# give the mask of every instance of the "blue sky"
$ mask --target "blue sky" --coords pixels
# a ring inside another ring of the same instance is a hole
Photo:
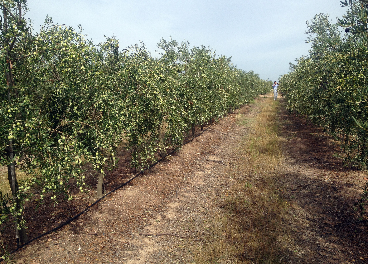
[[[114,35],[119,40],[121,49],[143,41],[150,52],[154,55],[161,37],[167,40],[171,38],[180,42],[188,40],[191,46],[199,46],[203,45],[209,47],[219,55],[224,55],[232,58],[233,64],[246,71],[252,70],[264,79],[277,80],[280,75],[286,74],[289,70],[289,63],[302,56],[308,54],[309,46],[305,41],[306,21],[311,20],[316,14],[323,13],[329,14],[332,21],[336,21],[336,17],[341,17],[348,9],[340,7],[340,0],[202,0],[35,0],[28,0],[29,12],[25,15],[32,20],[36,32],[49,14],[55,23],[71,26],[76,29],[79,24],[83,27],[85,35],[96,44],[104,40],[104,35],[109,37]]]

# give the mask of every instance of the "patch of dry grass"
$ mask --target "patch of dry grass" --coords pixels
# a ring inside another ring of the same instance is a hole
[[[240,144],[238,149],[234,150],[237,162],[229,170],[228,175],[236,181],[225,195],[219,198],[220,213],[211,224],[213,237],[206,238],[208,242],[197,255],[197,263],[282,263],[284,254],[282,245],[288,240],[288,236],[282,224],[284,215],[288,206],[287,202],[283,200],[277,184],[278,169],[283,159],[278,136],[277,114],[278,102],[273,102],[271,97],[266,99],[258,100],[254,106],[251,119],[243,114],[238,116],[239,123],[249,127],[249,131]]]

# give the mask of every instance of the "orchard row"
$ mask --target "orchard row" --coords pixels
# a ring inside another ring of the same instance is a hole
[[[286,95],[289,109],[311,118],[314,122],[323,127],[342,143],[348,161],[366,168],[368,159],[368,84],[368,67],[367,6],[361,3],[365,1],[353,1],[351,7],[345,16],[335,24],[331,23],[327,15],[316,15],[308,25],[309,40],[312,46],[309,55],[299,59],[295,65],[291,65],[291,72],[283,76],[281,80],[281,91]]]

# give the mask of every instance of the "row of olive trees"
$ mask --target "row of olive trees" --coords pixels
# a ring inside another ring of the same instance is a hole
[[[241,71],[232,65],[230,59],[223,56],[217,57],[213,51],[203,46],[190,48],[188,43],[179,44],[173,40],[161,40],[158,46],[162,51],[160,58],[153,58],[143,45],[136,45],[120,51],[116,38],[107,38],[103,44],[95,45],[74,29],[53,24],[51,19],[47,18],[39,33],[35,34],[24,18],[26,0],[2,0],[0,4],[2,11],[1,28],[0,79],[0,165],[8,167],[11,198],[0,193],[1,223],[8,219],[10,214],[14,216],[18,246],[26,241],[23,216],[23,206],[32,193],[32,187],[37,186],[41,198],[49,194],[54,200],[59,192],[71,197],[69,184],[72,178],[82,190],[84,186],[86,163],[98,173],[98,197],[103,195],[103,178],[107,165],[115,163],[115,150],[123,145],[132,155],[132,166],[142,169],[156,161],[158,155],[180,146],[187,134],[197,126],[201,126],[252,100],[255,96],[268,90],[270,85],[252,72]],[[17,179],[17,169],[27,173],[28,178],[19,183]]]
[[[298,59],[296,64],[291,66],[291,72],[283,76],[280,81],[281,85],[281,90],[286,96],[289,109],[310,117],[314,122],[322,126],[340,141],[347,155],[346,160],[352,164],[357,164],[366,168],[368,164],[368,59],[368,26],[367,22],[368,6],[368,0],[342,1],[343,5],[350,7],[346,14],[335,24],[331,23],[327,15],[316,15],[308,25],[308,39],[311,44],[311,49],[309,55]],[[362,200],[368,200],[368,193],[366,187]]]
[[[281,90],[286,96],[289,108],[300,113],[308,116],[315,122],[323,126],[336,137],[340,139],[349,155],[349,159],[359,162],[363,167],[367,163],[368,153],[366,148],[368,127],[366,121],[368,116],[367,63],[368,42],[367,32],[362,25],[366,25],[367,7],[356,0],[349,11],[336,25],[330,22],[327,15],[316,15],[308,25],[309,40],[312,44],[309,56],[302,57],[291,68],[291,72],[283,76],[281,80]],[[341,25],[347,29],[348,33],[342,33]]]

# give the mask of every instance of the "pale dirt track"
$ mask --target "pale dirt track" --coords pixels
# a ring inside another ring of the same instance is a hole
[[[224,195],[233,182],[228,176],[229,168],[236,166],[237,161],[233,152],[248,128],[237,123],[237,115],[245,115],[251,117],[258,114],[258,103],[273,103],[272,99],[260,97],[254,105],[245,107],[210,126],[199,136],[184,146],[180,151],[135,180],[128,186],[121,189],[109,196],[95,208],[64,228],[33,243],[14,255],[15,263],[197,263],[198,248],[206,243],[205,237],[211,236],[211,229],[206,228],[209,221],[221,215],[221,209],[218,205],[218,199]],[[364,173],[342,168],[341,162],[333,157],[331,141],[320,131],[301,119],[281,111],[280,118],[282,145],[285,157],[284,163],[279,172],[281,186],[285,197],[291,204],[283,224],[289,228],[285,231],[293,238],[285,245],[283,263],[368,263],[368,241],[367,222],[358,222],[353,207],[366,177]],[[243,259],[230,258],[222,263],[252,263],[251,259],[247,261]]]

